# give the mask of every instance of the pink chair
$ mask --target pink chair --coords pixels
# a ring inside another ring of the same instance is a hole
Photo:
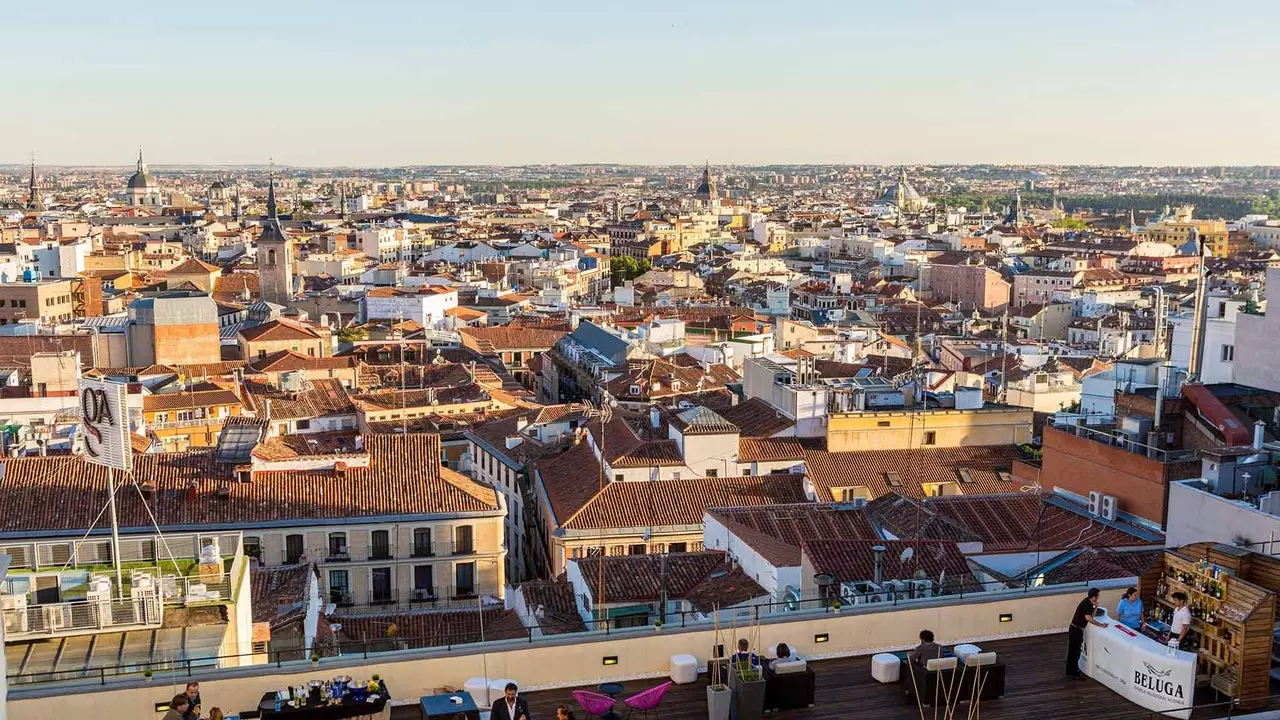
[[[667,692],[674,683],[669,681],[624,699],[624,703],[634,711],[642,711],[647,718],[648,711],[656,709],[661,702]]]
[[[584,690],[574,690],[572,695],[582,708],[587,717],[595,716],[602,717],[613,709],[616,703],[615,699],[603,694]]]

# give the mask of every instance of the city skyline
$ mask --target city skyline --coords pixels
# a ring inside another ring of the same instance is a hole
[[[140,142],[154,164],[262,164],[271,155],[283,166],[308,167],[439,165],[617,164],[875,164],[1280,165],[1280,145],[1267,124],[1280,102],[1266,76],[1280,52],[1264,43],[1238,42],[1241,16],[1257,27],[1280,18],[1280,7],[1242,2],[1236,16],[1188,2],[1080,3],[1066,11],[996,2],[969,9],[923,0],[893,5],[814,3],[801,8],[750,3],[654,4],[631,14],[571,1],[540,9],[500,2],[485,10],[388,2],[363,7],[358,15],[337,4],[229,4],[215,17],[190,8],[145,9],[67,2],[54,9],[23,5],[9,13],[11,56],[24,57],[22,90],[29,110],[0,116],[0,162],[21,164],[33,149],[46,164],[126,166]]]

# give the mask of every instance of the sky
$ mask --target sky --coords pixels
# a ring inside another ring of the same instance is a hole
[[[264,163],[268,157],[289,166],[379,166],[429,164],[632,163],[636,164],[905,163],[1024,163],[1199,165],[1280,165],[1280,44],[1274,41],[1280,6],[1275,0],[1021,0],[833,0],[681,0],[550,2],[401,0],[112,3],[95,0],[14,3],[3,12],[5,59],[0,67],[0,163],[25,162],[33,150],[41,164],[130,165],[141,144],[150,163]]]

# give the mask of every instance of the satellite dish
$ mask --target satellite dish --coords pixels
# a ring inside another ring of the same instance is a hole
[[[906,563],[910,562],[913,557],[914,553],[914,549],[911,547],[906,547],[900,555],[900,563],[905,565]]]

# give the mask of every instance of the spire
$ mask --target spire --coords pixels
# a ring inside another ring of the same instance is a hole
[[[277,205],[274,188],[274,166],[272,163],[272,168],[269,174],[269,189],[267,201],[267,215],[270,220],[278,220]]]
[[[35,159],[33,151],[31,158],[29,185],[29,193],[27,206],[28,210],[35,211],[40,211],[44,209],[42,198],[37,182]]]
[[[143,158],[143,150],[140,144],[137,165],[137,173],[146,173],[147,171],[146,165]]]

